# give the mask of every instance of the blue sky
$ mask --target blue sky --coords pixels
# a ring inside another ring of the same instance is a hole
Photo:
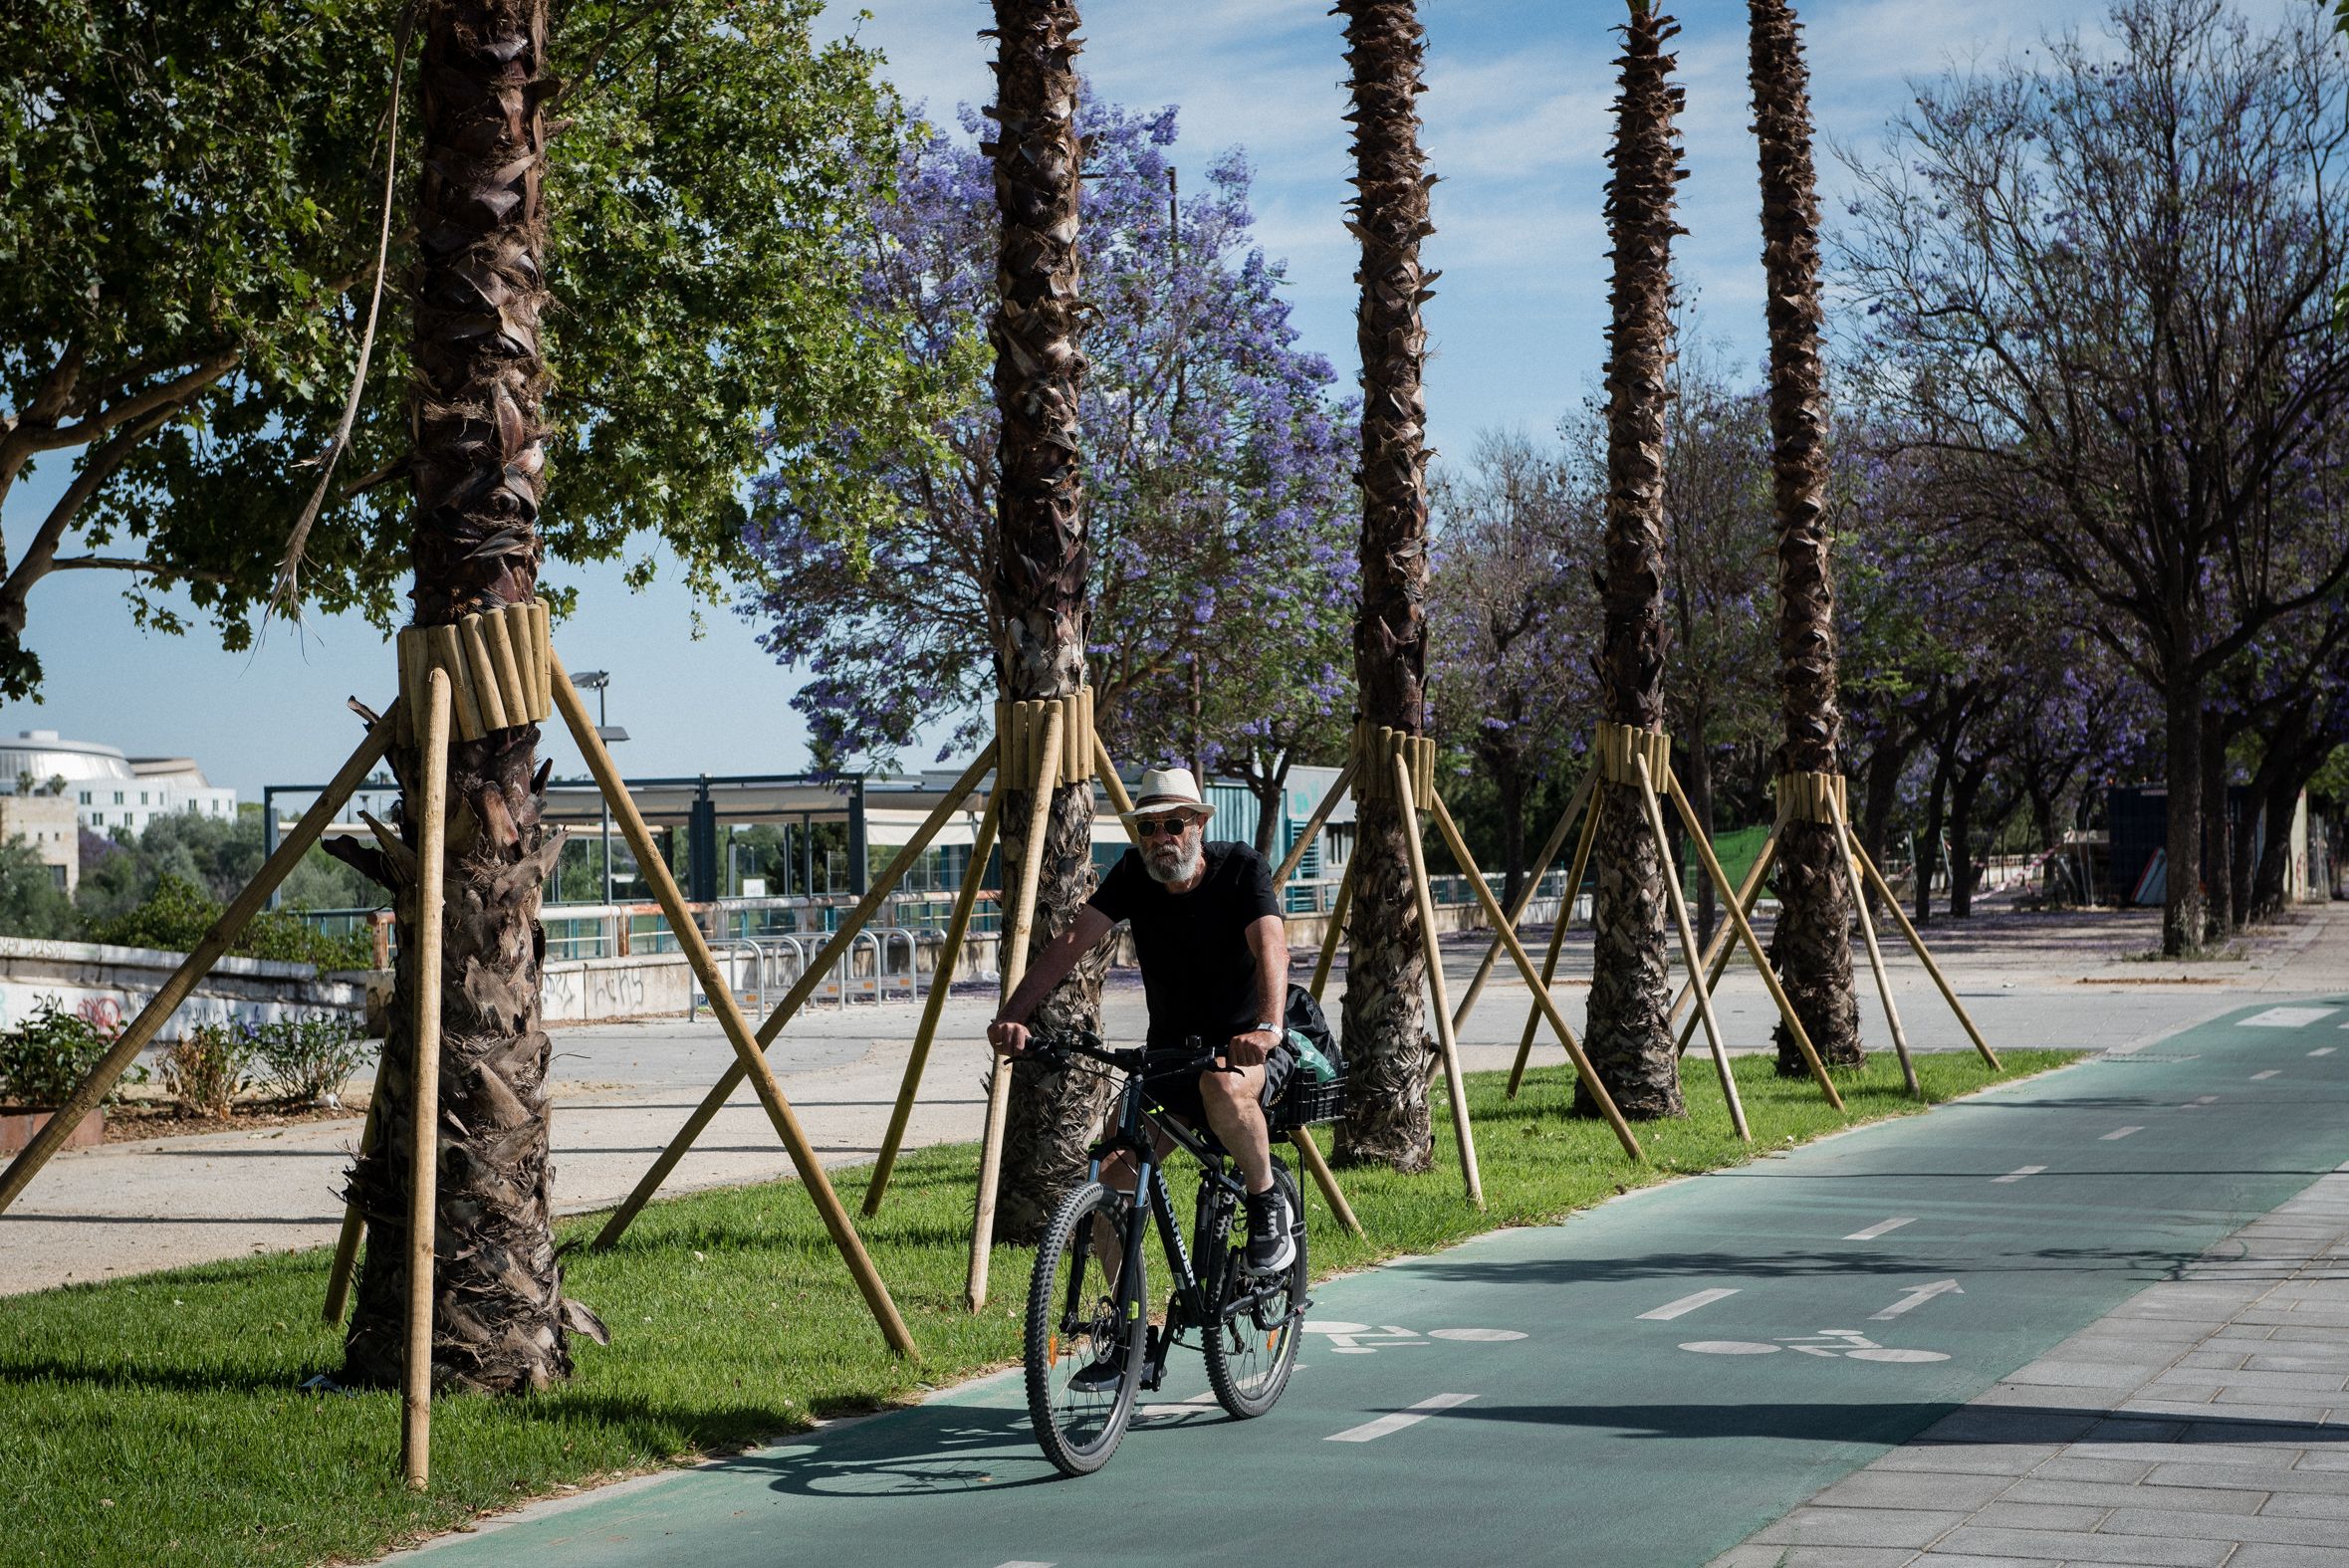
[[[1603,354],[1606,267],[1601,208],[1617,5],[1608,0],[1424,0],[1430,42],[1424,136],[1438,183],[1428,261],[1445,272],[1427,312],[1434,352],[1428,375],[1432,444],[1465,458],[1479,429],[1515,425],[1541,433],[1595,384]],[[1354,253],[1339,220],[1348,193],[1340,20],[1319,0],[1098,0],[1086,8],[1084,67],[1098,95],[1137,107],[1182,106],[1181,166],[1201,168],[1222,148],[1245,146],[1258,171],[1255,204],[1267,253],[1286,259],[1302,338],[1351,375]],[[259,651],[238,655],[133,628],[110,573],[60,573],[34,590],[30,640],[49,668],[48,702],[0,707],[0,735],[37,726],[146,754],[193,754],[215,781],[255,797],[264,784],[323,781],[357,739],[342,700],[352,692],[379,706],[392,686],[389,655],[376,631],[354,616],[273,628]],[[549,575],[582,586],[584,616],[557,634],[569,667],[612,669],[611,720],[632,732],[620,763],[637,776],[784,771],[805,766],[805,735],[788,703],[791,685],[729,608],[697,606],[671,576],[642,593],[624,587],[617,566],[556,566]],[[1677,7],[1688,169],[1675,271],[1730,361],[1758,372],[1762,343],[1758,217],[1741,0],[1700,0]],[[2035,45],[2042,30],[2078,25],[2092,32],[2105,7],[2080,0],[1826,0],[1803,6],[1821,136],[1869,150],[1917,78]],[[887,77],[940,119],[989,94],[989,7],[978,0],[865,0],[834,15],[888,57]],[[59,464],[12,495],[4,524],[19,535],[64,483]],[[2299,0],[2241,0],[2262,23],[2306,10]],[[1823,205],[1833,223],[1840,169],[1822,147]],[[559,773],[581,772],[566,739],[548,741]]]

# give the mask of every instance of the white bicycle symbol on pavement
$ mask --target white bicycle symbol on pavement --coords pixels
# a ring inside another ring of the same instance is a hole
[[[1473,1328],[1447,1328],[1431,1330],[1425,1334],[1395,1325],[1372,1325],[1348,1322],[1306,1319],[1305,1331],[1325,1336],[1333,1354],[1371,1354],[1381,1350],[1428,1344],[1434,1341],[1494,1343],[1526,1339],[1528,1335],[1513,1330]]]
[[[1841,1357],[1869,1362],[1915,1364],[1950,1360],[1949,1354],[1925,1350],[1881,1346],[1857,1331],[1832,1329],[1805,1336],[1785,1337],[1772,1342],[1714,1340],[1684,1342],[1678,1347],[1685,1351],[1713,1355],[1763,1355],[1785,1350],[1826,1358]]]

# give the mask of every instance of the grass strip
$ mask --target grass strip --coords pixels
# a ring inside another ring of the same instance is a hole
[[[0,1299],[0,1503],[10,1564],[254,1564],[365,1558],[517,1503],[787,1435],[819,1417],[880,1408],[1016,1358],[1030,1254],[997,1248],[994,1302],[976,1317],[961,1308],[976,1146],[919,1150],[900,1162],[887,1207],[862,1232],[925,1355],[917,1367],[890,1358],[809,1204],[793,1183],[700,1194],[650,1206],[611,1254],[571,1253],[566,1292],[597,1309],[615,1334],[609,1349],[579,1342],[577,1379],[533,1399],[446,1399],[435,1407],[432,1491],[414,1496],[397,1480],[397,1394],[305,1395],[297,1385],[340,1364],[340,1334],[320,1323],[328,1250],[243,1259]],[[1532,1074],[1519,1100],[1506,1100],[1499,1072],[1468,1079],[1489,1210],[1479,1215],[1462,1201],[1440,1094],[1434,1173],[1413,1177],[1360,1169],[1340,1176],[1370,1239],[1343,1234],[1307,1185],[1316,1275],[1443,1246],[1497,1227],[1548,1223],[1637,1186],[1743,1163],[1852,1124],[1916,1112],[1889,1054],[1837,1077],[1852,1117],[1835,1116],[1806,1080],[1779,1079],[1763,1055],[1735,1063],[1757,1145],[1749,1151],[1731,1133],[1712,1072],[1694,1055],[1685,1074],[1691,1118],[1639,1128],[1651,1161],[1628,1166],[1603,1122],[1568,1117],[1571,1083],[1561,1067]],[[2076,1052],[2010,1050],[1998,1075],[1970,1053],[1919,1056],[1919,1079],[1934,1102],[2063,1063]],[[841,1198],[854,1208],[869,1170],[836,1172]],[[564,1222],[565,1239],[584,1243],[595,1225],[585,1216]]]

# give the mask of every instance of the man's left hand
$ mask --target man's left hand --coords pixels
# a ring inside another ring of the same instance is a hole
[[[1231,1066],[1244,1068],[1263,1064],[1267,1059],[1270,1051],[1278,1042],[1278,1036],[1271,1030],[1255,1030],[1232,1037],[1226,1049]]]

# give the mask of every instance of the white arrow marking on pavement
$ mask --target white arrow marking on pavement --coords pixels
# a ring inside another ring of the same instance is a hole
[[[1406,1411],[1387,1415],[1365,1424],[1330,1436],[1324,1441],[1353,1443],[1367,1443],[1418,1424],[1434,1414],[1469,1403],[1477,1396],[1465,1394],[1441,1394],[1415,1404]]]
[[[2115,1141],[2145,1130],[2139,1125],[2132,1125],[2123,1127],[2102,1136],[2099,1141]]]
[[[1716,1288],[1702,1291],[1683,1297],[1652,1310],[1638,1315],[1638,1320],[1668,1321],[1740,1292],[1735,1288]]]
[[[2271,1078],[2279,1075],[2280,1069],[2267,1069],[2251,1075],[2251,1081],[2259,1081]]]
[[[2319,1057],[2332,1054],[2337,1047],[2327,1046],[2311,1050],[2307,1054],[2312,1057]],[[2343,1027],[2349,1027],[2346,1023]]]
[[[1887,1220],[1845,1236],[1845,1240],[1868,1240],[1876,1238],[1905,1226],[1915,1223],[1916,1217],[1900,1217]]]
[[[2040,1165],[2027,1165],[2008,1174],[1993,1179],[1994,1184],[2009,1184],[2016,1183],[2028,1177],[2044,1172],[2048,1168]]]
[[[1952,1293],[1964,1293],[1956,1279],[1946,1279],[1912,1289],[1902,1298],[1884,1310],[1872,1315],[1871,1320],[1888,1320],[1899,1316],[1940,1295]]]
[[[2240,1026],[2277,1027],[2300,1027],[2317,1021],[2339,1009],[2329,1007],[2276,1007],[2238,1021]]]

